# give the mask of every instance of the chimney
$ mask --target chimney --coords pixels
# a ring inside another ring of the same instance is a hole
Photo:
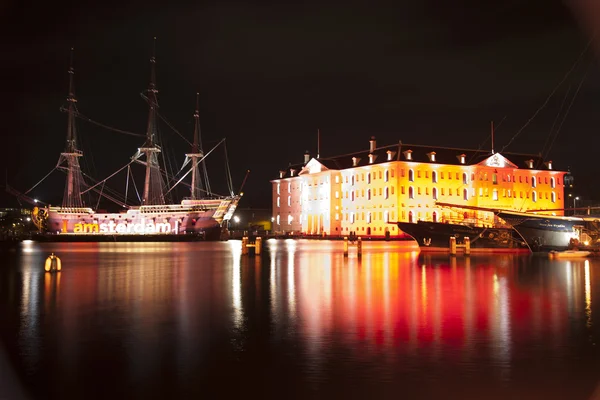
[[[304,155],[304,164],[306,165],[310,160],[310,155],[308,151],[306,151]]]
[[[371,138],[369,142],[369,150],[372,154],[375,151],[376,147],[376,141],[375,136],[371,136]]]

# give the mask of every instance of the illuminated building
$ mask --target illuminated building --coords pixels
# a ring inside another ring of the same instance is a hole
[[[334,157],[312,159],[308,154],[304,154],[304,162],[279,171],[279,178],[271,181],[272,190],[274,230],[280,232],[325,235],[347,235],[352,232],[358,235],[375,236],[398,235],[399,231],[394,221],[415,222],[419,220],[439,222],[459,222],[467,220],[482,225],[493,224],[493,213],[471,209],[449,208],[438,203],[454,204],[458,206],[525,211],[531,210],[554,215],[563,215],[564,201],[564,176],[567,172],[554,170],[551,161],[543,162],[539,155],[508,153],[491,153],[487,151],[434,147],[399,143],[391,146],[377,147],[375,138],[371,137],[368,150]]]

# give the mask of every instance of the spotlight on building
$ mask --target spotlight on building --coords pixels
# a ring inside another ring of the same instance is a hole
[[[233,219],[235,223],[239,223],[240,222],[240,218],[238,216],[234,216]]]

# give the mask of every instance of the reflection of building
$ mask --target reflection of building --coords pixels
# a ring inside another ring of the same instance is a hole
[[[279,173],[279,179],[272,180],[273,217],[275,231],[336,235],[354,232],[362,235],[383,236],[388,230],[392,235],[399,233],[394,221],[461,221],[467,218],[475,218],[483,223],[494,218],[490,212],[462,212],[441,207],[436,202],[456,204],[462,206],[518,210],[535,210],[560,215],[564,204],[564,171],[554,171],[551,160],[543,163],[539,156],[505,153],[506,157],[498,153],[491,154],[487,151],[429,147],[405,144],[377,147],[375,139],[371,137],[369,150],[328,158],[311,158],[305,153],[304,163],[290,166]],[[543,165],[545,169],[534,169]]]

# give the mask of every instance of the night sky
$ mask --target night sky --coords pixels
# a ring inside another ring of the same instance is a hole
[[[593,0],[568,3],[557,0],[399,0],[391,2],[349,1],[194,2],[194,6],[167,2],[160,6],[144,2],[119,3],[43,2],[36,5],[2,2],[0,27],[4,106],[2,169],[11,185],[25,191],[54,167],[64,146],[67,115],[59,111],[67,95],[69,48],[75,47],[76,91],[80,113],[104,124],[141,134],[145,133],[147,106],[139,94],[147,87],[153,36],[157,37],[157,83],[162,115],[191,141],[195,93],[200,92],[200,114],[205,151],[225,136],[234,184],[238,190],[247,169],[251,170],[241,207],[270,207],[270,183],[282,167],[302,161],[304,150],[316,154],[318,127],[321,131],[321,157],[367,149],[370,135],[376,136],[379,145],[405,143],[489,149],[490,120],[496,121],[496,151],[502,149],[544,102],[580,56],[592,36],[590,26],[600,25],[598,7]],[[600,188],[597,184],[600,116],[596,109],[600,99],[599,44],[595,41],[545,107],[504,151],[539,153],[552,142],[548,157],[558,169],[572,168],[577,195],[600,200]],[[80,121],[77,128],[85,159],[83,167],[92,177],[103,178],[127,163],[144,139],[120,134]],[[169,156],[179,167],[189,146],[161,122],[161,135]],[[64,175],[59,172],[30,194],[54,203],[64,190]],[[212,187],[226,193],[223,151],[218,148],[208,161]],[[582,81],[581,88],[556,138],[552,139],[567,107]],[[124,192],[124,173],[108,184]],[[12,204],[11,196],[1,193],[2,204]],[[142,167],[137,165],[135,175],[141,177]]]

